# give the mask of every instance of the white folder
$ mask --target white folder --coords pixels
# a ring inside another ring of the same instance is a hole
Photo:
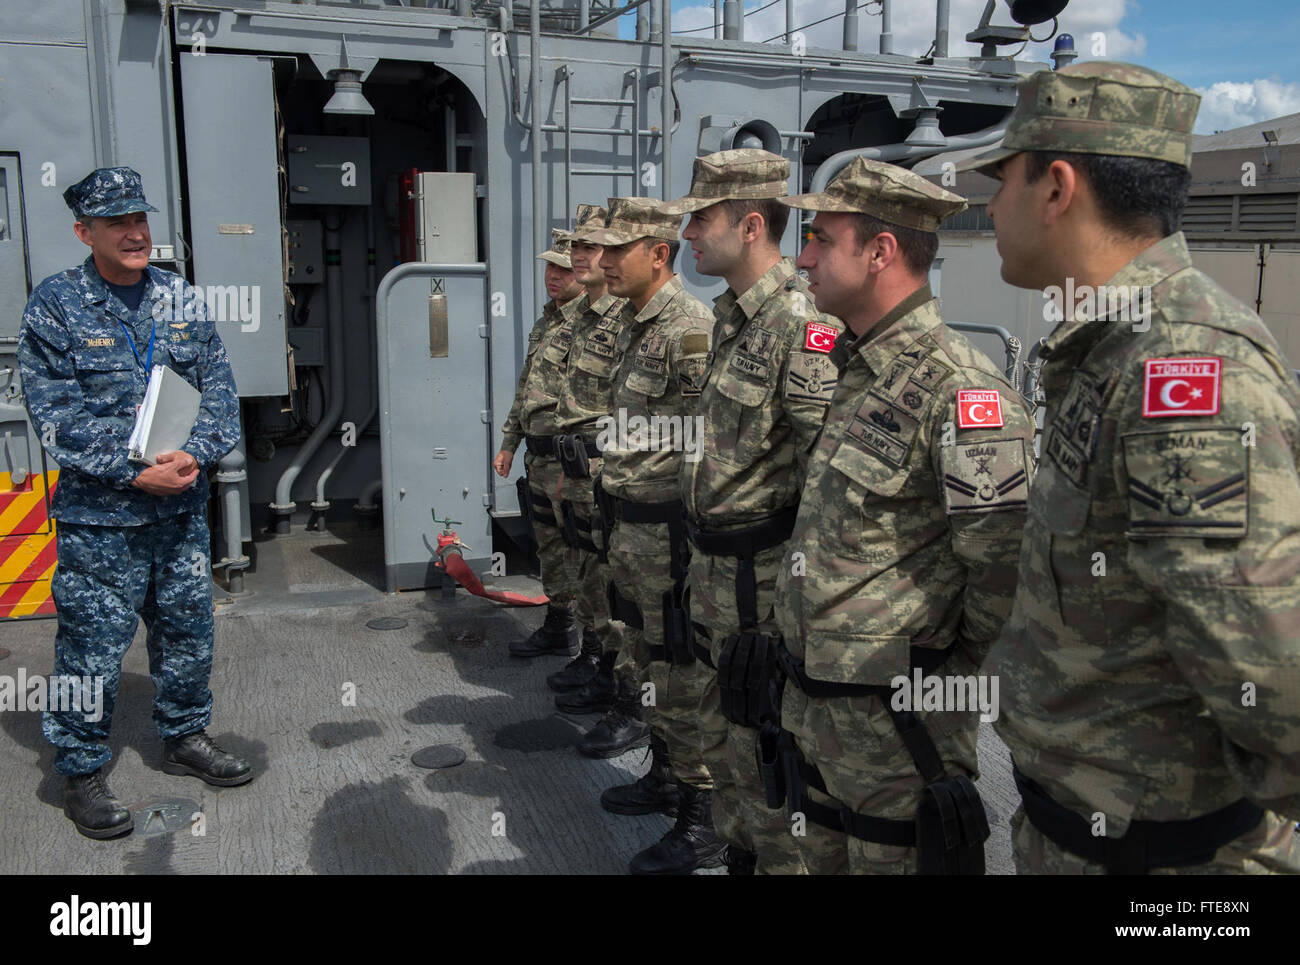
[[[160,453],[179,450],[188,440],[198,415],[202,394],[166,365],[154,365],[144,399],[138,411],[136,420],[129,442],[129,459],[155,466],[157,457]]]

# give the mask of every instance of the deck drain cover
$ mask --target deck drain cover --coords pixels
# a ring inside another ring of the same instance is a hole
[[[189,799],[175,798],[165,798],[144,805],[133,810],[135,836],[153,836],[191,829],[194,815],[203,811],[198,802]]]
[[[429,769],[442,769],[456,766],[466,761],[466,755],[464,751],[453,745],[433,745],[419,750],[413,754],[411,760],[417,766]]]
[[[395,617],[384,617],[371,620],[366,623],[367,627],[374,630],[393,630],[403,628],[407,626],[407,620]]]

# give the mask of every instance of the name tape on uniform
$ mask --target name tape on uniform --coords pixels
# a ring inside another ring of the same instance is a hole
[[[829,353],[833,347],[838,334],[836,328],[817,322],[808,322],[806,330],[805,349],[825,353]]]
[[[1146,360],[1143,400],[1143,417],[1169,417],[1215,415],[1220,410],[1221,358],[1193,358],[1162,358]]]
[[[1003,427],[1003,416],[1001,406],[1000,393],[996,390],[957,390],[958,424],[960,428],[990,428]]]

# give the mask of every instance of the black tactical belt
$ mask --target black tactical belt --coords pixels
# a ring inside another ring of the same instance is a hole
[[[687,537],[694,548],[707,555],[732,557],[738,560],[735,591],[738,614],[742,630],[756,630],[759,622],[757,608],[758,594],[754,560],[759,552],[784,543],[792,534],[797,516],[798,503],[744,528],[722,532],[710,532],[702,529],[698,521],[686,516],[684,520]]]
[[[665,645],[646,644],[650,662],[666,662],[670,664],[685,665],[692,663],[696,657],[691,651],[691,640],[677,638],[675,627],[670,622],[673,592],[671,589],[665,596],[663,617]],[[621,594],[613,580],[606,584],[608,607],[612,619],[619,620],[628,626],[644,632],[645,626],[645,617],[637,603]]]
[[[579,513],[571,500],[562,500],[561,507],[562,524],[561,528],[564,541],[569,547],[579,549],[597,556],[601,555],[601,549],[595,545],[592,537],[593,531],[593,521]]]
[[[563,440],[575,438],[571,436],[561,435],[545,436],[525,435],[528,450],[535,455],[558,457],[559,453],[559,448]],[[581,440],[585,448],[586,453],[589,458],[595,458],[601,456],[601,451],[595,442]]]
[[[560,524],[556,518],[550,500],[541,492],[531,487],[528,476],[525,474],[520,476],[516,482],[517,493],[521,514],[533,530],[538,523],[558,528]]]
[[[1045,836],[1063,849],[1079,857],[1104,866],[1108,874],[1143,874],[1154,868],[1191,866],[1212,861],[1216,851],[1256,827],[1264,816],[1265,810],[1245,799],[1197,818],[1167,821],[1131,820],[1125,835],[1118,839],[1093,835],[1093,825],[1082,816],[1056,802],[1035,782],[1013,767],[1013,775],[1030,823]]]
[[[670,559],[670,577],[675,584],[674,591],[680,595],[687,571],[690,550],[684,527],[683,503],[678,499],[670,502],[648,503],[633,502],[613,495],[604,488],[598,475],[593,484],[593,493],[605,539],[603,544],[608,547],[615,523],[620,519],[629,524],[668,524]]]
[[[803,794],[798,781],[790,781],[798,789],[792,797],[791,810],[803,812],[811,822],[833,830],[841,830],[852,837],[866,841],[903,847],[916,847],[916,827],[914,821],[879,818],[861,814],[843,806],[837,808],[816,803]],[[786,759],[802,783],[830,796],[819,769],[807,762],[788,732],[783,732],[782,751],[790,756]]]
[[[789,539],[794,529],[798,508],[796,504],[744,528],[722,532],[708,531],[701,528],[699,521],[687,516],[685,520],[686,532],[693,547],[706,555],[734,557],[740,559],[753,559],[759,552],[779,545]]]
[[[790,680],[808,696],[818,698],[855,697],[877,695],[888,705],[888,699],[894,690],[888,685],[875,686],[829,682],[809,678],[805,671],[805,661],[792,656],[783,643],[778,646],[778,662]],[[926,675],[946,662],[956,647],[957,639],[948,646],[941,649],[914,646],[910,648],[909,674],[918,668]]]
[[[622,596],[613,580],[606,583],[608,606],[611,618],[622,622],[628,626],[638,630],[644,630],[644,619],[639,607],[632,599]]]
[[[878,694],[925,784],[914,821],[887,819],[860,814],[836,801],[837,806],[823,805],[809,799],[805,790],[810,786],[831,797],[818,768],[804,758],[789,732],[780,732],[776,740],[777,755],[784,764],[784,781],[791,813],[802,811],[810,821],[861,840],[917,849],[918,871],[923,874],[984,874],[983,842],[990,836],[986,813],[975,786],[965,774],[947,775],[938,748],[915,711],[895,710],[890,699],[892,688],[840,684],[811,680],[804,671],[804,661],[793,658],[781,643],[777,648],[778,661],[790,679],[810,696],[851,696]],[[779,806],[780,781],[772,781],[773,761],[764,740],[768,735],[760,728],[759,772],[764,774],[767,806]],[[911,647],[911,671],[918,669],[928,672],[942,665],[956,645],[956,641],[945,649]]]
[[[666,523],[673,527],[680,526],[683,518],[682,512],[683,506],[680,500],[668,502],[650,503],[634,502],[611,495],[607,495],[615,518],[631,524],[655,524]]]

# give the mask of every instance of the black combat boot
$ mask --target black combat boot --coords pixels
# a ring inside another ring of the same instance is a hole
[[[755,875],[756,853],[730,844],[728,844],[723,854],[723,863],[727,867],[729,875]]]
[[[686,875],[699,868],[711,868],[722,866],[726,842],[715,834],[711,816],[711,793],[678,781],[679,801],[676,823],[658,842],[635,856],[629,866],[631,874]]]
[[[93,839],[106,839],[128,834],[133,830],[133,819],[131,814],[112,793],[100,769],[88,774],[69,777],[66,784],[64,812],[73,822],[80,833]]]
[[[556,655],[577,656],[580,648],[580,631],[575,621],[572,607],[560,607],[549,604],[544,623],[526,640],[509,643],[509,652],[512,657],[529,658],[541,655]]]
[[[166,774],[196,776],[211,785],[224,787],[242,785],[252,780],[251,765],[245,760],[225,752],[203,730],[174,739],[166,741],[162,769]]]
[[[650,743],[652,762],[650,770],[634,783],[612,787],[603,792],[600,799],[602,806],[607,810],[617,814],[640,815],[660,812],[670,817],[676,817],[678,806],[678,792],[676,783],[672,781],[667,744],[657,736],[652,736]]]
[[[618,694],[613,707],[583,738],[578,747],[579,752],[589,757],[604,758],[615,757],[633,748],[646,746],[650,743],[651,733],[649,725],[640,719],[640,710],[635,683],[625,677],[618,680]]]
[[[579,689],[590,682],[597,674],[602,658],[602,646],[592,627],[584,627],[582,635],[581,652],[561,670],[548,676],[547,681],[549,687],[556,692],[565,693]]]
[[[617,655],[612,652],[600,656],[597,672],[586,684],[570,693],[561,694],[555,698],[555,706],[562,712],[572,714],[603,713],[613,708],[617,694],[617,687],[613,668]]]

